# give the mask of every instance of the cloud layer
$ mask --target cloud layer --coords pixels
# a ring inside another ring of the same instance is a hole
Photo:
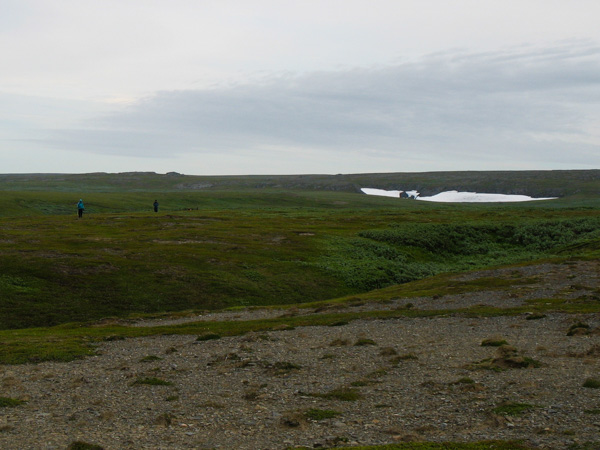
[[[419,165],[411,170],[427,170],[428,161],[436,171],[443,160],[449,168],[470,167],[475,160],[480,168],[530,168],[544,166],[598,167],[600,159],[600,47],[592,45],[564,44],[553,48],[535,49],[525,48],[501,52],[479,53],[447,53],[429,56],[418,61],[387,66],[269,77],[250,83],[204,90],[162,91],[116,112],[87,121],[81,128],[63,129],[53,134],[52,141],[57,147],[110,155],[114,154],[141,157],[166,157],[187,154],[225,153],[232,155],[260,152],[281,158],[288,150],[344,154],[350,152],[399,161]]]

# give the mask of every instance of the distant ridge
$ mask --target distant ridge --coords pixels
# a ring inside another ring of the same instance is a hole
[[[448,172],[339,174],[335,175],[319,174],[285,175],[248,175],[214,176],[185,175],[174,172],[159,174],[152,172],[98,173],[80,174],[0,174],[0,190],[25,191],[50,190],[69,192],[164,191],[237,190],[257,189],[361,192],[360,188],[373,188],[389,190],[418,190],[424,197],[451,190],[514,195],[528,195],[533,197],[600,196],[600,169],[588,170],[514,171],[452,171]]]

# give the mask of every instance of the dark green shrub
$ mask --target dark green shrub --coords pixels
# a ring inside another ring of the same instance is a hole
[[[197,337],[196,341],[203,341],[220,339],[222,337],[218,334],[214,333],[208,333]]]
[[[15,407],[24,403],[25,403],[23,400],[15,399],[7,397],[0,397],[0,407]]]
[[[475,382],[474,380],[468,377],[465,377],[461,378],[450,384],[474,384]]]
[[[489,338],[491,339],[486,339],[481,342],[481,346],[485,346],[500,347],[505,345],[509,345],[507,341],[503,339],[499,339]]]
[[[75,442],[70,443],[66,450],[104,450],[104,448],[98,445],[92,444],[86,442],[80,441],[75,441]]]
[[[526,320],[538,320],[547,317],[545,314],[539,313],[533,313],[526,316]]]
[[[534,408],[534,406],[529,404],[524,403],[510,402],[506,402],[493,409],[493,412],[496,414],[510,416],[520,416],[525,412]]]
[[[355,343],[354,346],[362,346],[373,345],[377,345],[375,341],[371,339],[364,338],[360,338],[362,339],[358,339]]]
[[[600,388],[600,379],[596,378],[587,378],[583,384],[583,387],[589,388],[598,389]]]
[[[341,415],[341,413],[337,411],[332,410],[310,409],[304,413],[305,417],[312,420],[318,421],[335,417]]]
[[[164,386],[168,386],[172,385],[172,383],[168,381],[153,377],[149,377],[145,378],[139,378],[131,384],[138,385],[143,385]]]

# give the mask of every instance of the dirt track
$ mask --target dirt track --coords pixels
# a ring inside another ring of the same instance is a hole
[[[0,367],[1,396],[28,400],[17,408],[0,408],[0,447],[4,449],[64,449],[69,443],[80,440],[110,449],[136,448],[165,449],[202,448],[277,449],[296,446],[370,445],[406,441],[474,441],[492,439],[523,439],[536,448],[566,448],[575,442],[594,442],[600,446],[600,390],[582,387],[586,379],[600,376],[600,316],[552,314],[538,320],[527,320],[527,316],[484,318],[447,317],[360,321],[337,327],[309,327],[197,342],[196,336],[164,336],[101,343],[98,356],[74,362]],[[474,304],[509,306],[534,298],[597,296],[600,276],[598,262],[584,262],[567,265],[542,265],[519,269],[537,281],[514,292],[492,292],[434,298],[410,299],[416,309],[459,307]],[[514,349],[508,351],[515,361],[535,361],[542,366],[495,371],[476,366],[486,360],[500,358],[499,348],[480,345],[489,338],[506,340]],[[204,316],[201,320],[244,319],[278,312],[251,311]],[[591,334],[567,336],[567,329],[578,320],[590,326]],[[504,415],[495,408],[509,403],[527,405],[520,415]],[[334,397],[339,388],[353,389],[360,397],[348,402]],[[306,416],[311,409],[336,413],[334,417],[316,421]],[[133,383],[137,380],[154,377],[172,384],[163,386]],[[473,276],[511,276],[511,271],[483,271]],[[394,308],[400,305],[393,304],[361,307]]]

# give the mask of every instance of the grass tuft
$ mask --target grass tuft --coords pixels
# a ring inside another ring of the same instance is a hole
[[[548,316],[547,315],[542,313],[530,313],[532,314],[528,314],[525,319],[528,320],[539,320],[544,318]]]
[[[140,362],[152,362],[162,360],[162,358],[155,355],[149,355],[140,359]]]
[[[463,377],[451,383],[452,384],[458,385],[459,384],[464,384],[471,385],[475,383],[476,382],[472,379],[468,377]]]
[[[7,397],[0,397],[0,407],[16,407],[26,402],[23,400],[16,399]]]
[[[481,346],[485,346],[500,347],[505,345],[509,345],[507,341],[503,339],[493,338],[488,338],[490,339],[486,339],[481,342]]]
[[[196,341],[201,341],[216,340],[221,338],[222,337],[218,334],[214,333],[208,333],[197,337]]]
[[[316,421],[333,418],[341,415],[341,412],[333,410],[310,409],[304,412],[304,416],[308,419]]]
[[[351,388],[343,387],[332,390],[326,393],[310,393],[305,395],[313,397],[338,400],[343,401],[356,401],[362,398],[361,394],[356,390]]]
[[[153,377],[149,377],[145,378],[139,378],[132,383],[132,385],[142,385],[163,386],[170,386],[174,383],[159,378]]]
[[[535,406],[528,404],[524,403],[512,402],[505,402],[493,409],[494,414],[509,416],[520,416],[525,412],[535,408]]]

